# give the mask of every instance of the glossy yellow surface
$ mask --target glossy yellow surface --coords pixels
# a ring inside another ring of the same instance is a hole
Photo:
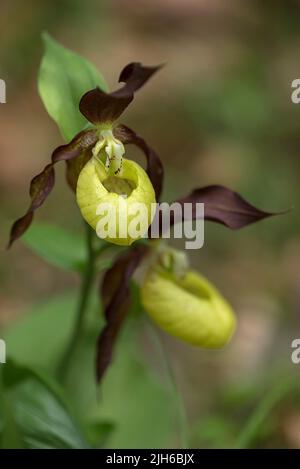
[[[129,245],[146,233],[153,217],[151,210],[151,204],[155,204],[155,195],[153,187],[148,176],[141,166],[131,160],[123,159],[122,169],[117,175],[109,176],[107,170],[102,162],[93,157],[84,167],[81,172],[78,179],[76,196],[78,205],[83,217],[92,228],[96,230],[99,237],[105,237],[103,233],[103,229],[104,215],[108,220],[107,213],[99,213],[99,205],[105,208],[106,204],[112,208],[112,215],[115,209],[116,221],[116,229],[115,233],[104,238],[109,242],[121,245]],[[142,203],[147,215],[145,220],[143,233],[137,235],[131,230],[137,217],[136,207]]]
[[[142,302],[145,309],[157,325],[170,334],[190,344],[206,348],[222,348],[231,338],[235,328],[236,322],[235,316],[229,304],[209,281],[195,271],[188,271],[182,278],[178,279],[172,274],[155,269],[151,269],[147,275],[141,289]]]

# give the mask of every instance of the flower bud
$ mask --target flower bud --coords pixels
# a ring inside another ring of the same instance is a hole
[[[83,217],[92,228],[96,230],[98,236],[112,243],[120,245],[129,245],[146,234],[155,213],[151,204],[155,204],[155,195],[153,187],[145,171],[136,162],[123,158],[121,170],[112,174],[98,158],[93,157],[83,168],[78,178],[76,195],[78,204]]]
[[[195,271],[189,270],[180,277],[169,271],[156,266],[148,272],[141,289],[142,303],[146,311],[157,324],[168,333],[190,344],[206,348],[221,348],[230,340],[235,328],[235,316],[230,306],[210,282]]]

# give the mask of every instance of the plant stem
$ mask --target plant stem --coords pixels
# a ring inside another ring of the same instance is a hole
[[[96,256],[93,247],[93,230],[86,224],[86,235],[87,257],[86,265],[82,273],[78,306],[77,307],[76,320],[70,341],[65,351],[58,370],[58,376],[62,379],[67,372],[78,342],[82,333],[85,313],[87,308],[94,277],[95,271],[95,264]]]
[[[156,344],[160,353],[167,377],[169,381],[170,389],[173,395],[174,403],[176,407],[177,413],[178,424],[180,436],[181,444],[181,449],[189,449],[189,435],[186,409],[177,382],[170,359],[169,355],[155,327],[148,321],[147,322],[148,329],[153,340]]]
[[[236,449],[245,449],[251,447],[251,444],[255,438],[264,422],[272,410],[292,389],[294,384],[293,381],[294,380],[280,381],[274,385],[273,389],[266,393],[265,397],[263,398],[258,406],[250,417],[248,421],[243,429],[240,433],[235,446]]]

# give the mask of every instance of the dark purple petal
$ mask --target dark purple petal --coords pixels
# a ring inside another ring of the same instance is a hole
[[[55,163],[59,161],[65,160],[66,161],[74,158],[79,155],[84,151],[93,147],[97,141],[97,133],[96,129],[90,129],[81,132],[77,134],[69,144],[63,145],[55,149],[52,155],[52,162]]]
[[[97,142],[96,129],[91,129],[78,133],[69,144],[58,147],[52,154],[52,162],[45,167],[43,171],[32,179],[30,186],[30,190],[31,204],[25,215],[18,219],[12,226],[8,247],[24,233],[30,225],[33,219],[34,211],[40,207],[53,189],[55,181],[54,165],[58,162],[64,160],[67,162],[67,179],[72,189],[75,191],[79,173],[83,166],[91,156],[90,148]]]
[[[78,156],[70,160],[66,160],[66,179],[68,183],[68,184],[74,193],[76,193],[77,183],[79,175],[81,171],[85,165],[90,159],[92,155],[91,151],[90,150],[86,150]]]
[[[114,93],[122,94],[126,94],[130,93],[133,94],[145,84],[151,77],[155,73],[162,68],[162,65],[149,67],[144,67],[141,63],[133,62],[124,67],[120,74],[119,78],[119,82],[125,83],[124,87]]]
[[[28,211],[25,215],[14,222],[14,223],[11,229],[9,242],[8,245],[8,249],[13,243],[13,242],[23,235],[23,233],[27,230],[31,223],[33,218],[33,211]]]
[[[278,215],[278,213],[269,213],[256,208],[249,203],[237,193],[221,185],[214,185],[196,189],[186,196],[175,201],[181,204],[188,203],[193,203],[192,215],[192,219],[196,219],[196,203],[204,203],[204,219],[222,224],[232,229],[239,229],[252,223],[254,223],[271,216]]]
[[[81,99],[79,107],[82,114],[91,122],[95,124],[106,122],[114,122],[123,112],[133,99],[135,92],[144,85],[149,78],[161,67],[145,67],[139,63],[131,63],[124,68],[120,75],[119,81],[125,82],[125,85],[119,89],[111,93],[106,93],[98,88],[88,91]]]
[[[133,95],[131,94],[127,96],[115,96],[112,92],[111,94],[107,94],[98,88],[95,88],[84,95],[80,102],[80,110],[83,115],[91,122],[95,124],[103,122],[112,122],[116,120],[123,112],[133,99]]]
[[[46,166],[43,171],[32,179],[30,186],[30,191],[31,203],[29,208],[25,215],[18,219],[13,225],[11,229],[9,242],[8,247],[10,247],[14,241],[18,239],[28,228],[32,222],[34,211],[40,207],[53,189],[55,181],[55,175],[53,165],[52,163]]]
[[[65,160],[67,165],[66,174],[66,178],[69,185],[74,192],[76,192],[77,181],[80,172],[84,165],[91,157],[91,149],[96,143],[98,139],[96,129],[90,129],[78,133],[70,143],[59,147],[55,149],[52,155],[52,162],[55,163],[59,161]]]
[[[130,280],[136,269],[147,251],[147,247],[138,245],[127,251],[116,260],[114,264],[105,274],[103,279],[101,291],[104,308],[104,313],[106,320],[106,324],[99,337],[97,342],[96,361],[96,372],[97,382],[99,383],[111,361],[114,347],[117,337],[128,311],[130,299]]]
[[[32,200],[30,209],[34,210],[38,209],[43,203],[51,191],[54,185],[55,181],[55,176],[53,166],[51,163],[46,166],[42,172],[33,178],[30,185],[30,189],[29,193]]]
[[[164,173],[163,164],[158,156],[151,147],[150,148],[143,138],[136,134],[133,130],[128,127],[124,125],[119,125],[114,131],[116,137],[120,139],[124,144],[133,144],[137,146],[145,155],[147,160],[147,166],[146,171],[150,179],[155,191],[157,201],[159,202],[163,186]]]

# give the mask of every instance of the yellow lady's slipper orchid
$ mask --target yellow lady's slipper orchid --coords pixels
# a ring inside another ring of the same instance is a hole
[[[190,270],[179,276],[174,273],[156,266],[147,273],[141,289],[142,304],[155,323],[168,333],[190,344],[206,348],[221,348],[229,341],[235,329],[236,319],[231,307],[211,283],[197,272]]]
[[[83,217],[91,227],[97,231],[98,236],[112,243],[120,245],[129,245],[137,239],[141,238],[147,231],[154,216],[153,204],[155,204],[155,195],[153,187],[145,171],[136,162],[123,158],[122,165],[118,171],[108,172],[107,166],[98,157],[94,157],[87,162],[79,176],[77,184],[77,201]]]

